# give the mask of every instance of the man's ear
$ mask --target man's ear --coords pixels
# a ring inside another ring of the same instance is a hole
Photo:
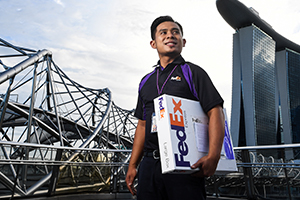
[[[151,47],[154,49],[156,49],[156,44],[155,40],[151,40],[150,43]]]
[[[183,47],[185,47],[186,41],[186,39],[183,39]]]

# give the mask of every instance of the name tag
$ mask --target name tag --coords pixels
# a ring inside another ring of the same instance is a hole
[[[152,114],[151,127],[151,133],[156,133],[157,131],[157,125],[156,120],[155,113]]]

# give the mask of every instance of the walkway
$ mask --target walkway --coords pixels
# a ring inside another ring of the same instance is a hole
[[[45,197],[25,198],[14,198],[17,200],[61,200],[70,200],[74,199],[81,200],[132,200],[137,198],[132,197],[132,195],[127,193],[109,194],[105,194],[93,193],[91,194],[80,194],[68,195],[64,195],[52,197]],[[219,198],[209,196],[207,199],[208,200],[246,200],[241,198],[236,198],[218,197]]]

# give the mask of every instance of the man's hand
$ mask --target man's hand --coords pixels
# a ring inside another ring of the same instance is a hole
[[[143,155],[143,151],[145,139],[145,133],[146,121],[144,120],[139,120],[137,126],[135,133],[135,136],[132,151],[131,158],[129,164],[127,173],[126,178],[126,183],[128,188],[132,195],[136,195],[136,190],[133,184],[134,181],[137,174],[137,166],[138,166]]]
[[[137,169],[133,167],[129,167],[127,172],[126,179],[125,178],[127,186],[132,195],[136,195],[136,188],[135,188],[133,183],[135,179],[137,173]]]
[[[204,177],[208,177],[213,175],[214,174],[217,167],[218,161],[219,161],[219,157],[215,158],[211,158],[207,156],[205,156],[200,159],[194,164],[190,167],[193,169],[197,169],[198,168],[201,170],[198,172],[194,173],[195,176]]]

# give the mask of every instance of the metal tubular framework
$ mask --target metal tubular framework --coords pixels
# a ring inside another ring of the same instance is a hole
[[[108,162],[112,164],[116,161],[121,162],[128,162],[130,154],[120,154],[116,157],[109,153],[92,153],[69,149],[76,148],[112,150],[131,150],[133,142],[134,133],[137,121],[133,116],[133,110],[126,110],[119,107],[113,102],[109,89],[93,89],[85,87],[69,78],[53,60],[51,52],[47,50],[37,51],[12,45],[0,38],[0,64],[4,67],[0,74],[0,142],[15,142],[15,145],[6,145],[0,144],[0,159],[7,161],[0,164],[0,191],[4,191],[9,195],[29,196],[42,191],[53,194],[57,188],[62,188],[68,186],[68,181],[62,179],[62,174],[69,173],[73,176],[79,176],[80,172],[74,175],[74,170],[67,163],[87,161],[91,163],[96,162]],[[97,166],[91,166],[89,170],[97,174],[104,186],[109,185],[111,178]],[[28,164],[21,165],[22,161],[34,161],[41,160],[46,162],[40,165]],[[29,144],[46,145],[50,148],[32,148]],[[46,164],[50,161],[65,161],[66,163],[54,165]],[[16,144],[27,143],[29,146],[21,146]],[[118,169],[117,173],[124,173],[125,170]],[[58,149],[50,147],[64,147]]]

